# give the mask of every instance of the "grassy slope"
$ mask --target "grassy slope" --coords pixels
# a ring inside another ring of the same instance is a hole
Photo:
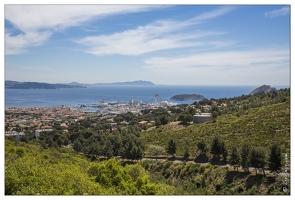
[[[227,114],[218,117],[216,122],[209,122],[201,124],[192,125],[183,129],[174,131],[168,130],[164,127],[149,131],[143,132],[141,136],[145,141],[147,145],[151,144],[166,147],[170,138],[175,139],[177,146],[176,155],[183,155],[185,147],[189,147],[190,154],[194,156],[197,149],[196,145],[202,138],[206,143],[209,148],[214,135],[218,134],[224,140],[227,147],[234,145],[241,145],[243,142],[253,146],[261,146],[267,148],[273,143],[276,143],[280,145],[283,153],[289,153],[290,149],[290,102],[285,102],[249,110],[240,115],[239,117],[233,114]]]

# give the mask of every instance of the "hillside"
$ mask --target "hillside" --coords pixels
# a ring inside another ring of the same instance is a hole
[[[232,167],[226,166],[220,166],[208,164],[199,164],[189,162],[183,163],[169,161],[165,162],[158,161],[144,161],[143,164],[144,168],[151,173],[151,179],[160,183],[166,183],[176,188],[176,194],[187,195],[290,195],[290,191],[284,192],[282,189],[284,185],[284,177],[268,173],[265,177],[261,174],[256,175],[252,172],[244,172],[243,170],[235,171]]]
[[[196,144],[203,139],[209,147],[212,139],[215,135],[219,135],[229,147],[233,145],[240,145],[243,143],[248,143],[249,145],[267,147],[272,143],[276,142],[280,144],[283,152],[290,152],[290,105],[289,101],[284,103],[281,103],[248,110],[243,113],[239,117],[234,114],[226,114],[219,116],[215,122],[210,122],[196,125],[192,125],[184,129],[174,131],[170,131],[162,127],[149,131],[142,132],[141,136],[148,146],[150,144],[166,147],[170,138],[176,141],[178,147],[176,153],[178,155],[183,155],[185,147],[188,147],[191,155],[196,155]]]
[[[69,149],[63,148],[58,150],[54,148],[45,149],[38,145],[19,142],[14,142],[5,140],[5,195],[136,195],[219,195],[257,194],[261,195],[266,194],[289,195],[289,192],[284,193],[281,188],[285,177],[267,173],[265,177],[261,174],[256,175],[252,172],[236,171],[232,167],[207,164],[183,163],[168,161],[164,162],[148,160],[143,161],[139,163],[118,161],[112,158],[106,161],[91,161]]]
[[[174,194],[174,187],[164,184],[152,182],[148,173],[139,164],[135,164],[122,166],[121,162],[111,159],[107,161],[97,162],[92,162],[86,159],[85,157],[73,152],[72,150],[64,148],[58,150],[53,148],[45,149],[38,145],[19,142],[15,143],[7,140],[5,142],[5,195],[135,195],[133,194],[142,195],[162,194],[160,195]]]

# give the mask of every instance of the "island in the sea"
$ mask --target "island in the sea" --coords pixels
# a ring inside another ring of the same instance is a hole
[[[207,98],[200,94],[178,94],[180,95],[176,95],[170,98],[170,100],[181,101],[187,101],[202,100]]]

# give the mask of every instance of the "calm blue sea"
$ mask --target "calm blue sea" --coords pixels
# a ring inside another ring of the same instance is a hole
[[[90,86],[86,88],[55,89],[5,89],[5,108],[14,107],[52,107],[64,105],[67,106],[76,106],[82,104],[97,104],[101,100],[108,102],[120,101],[121,102],[128,102],[133,99],[138,100],[154,102],[155,94],[158,94],[162,100],[182,104],[190,104],[195,101],[174,101],[170,100],[171,97],[178,94],[200,94],[209,99],[212,98],[227,98],[239,96],[244,94],[246,95],[259,86],[108,86]],[[289,86],[272,86],[278,89],[289,88]]]

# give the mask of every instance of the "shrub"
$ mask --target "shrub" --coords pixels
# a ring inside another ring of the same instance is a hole
[[[242,193],[244,191],[244,187],[241,185],[240,184],[237,188],[237,192],[240,193]]]
[[[206,164],[205,167],[206,168],[212,168],[212,164],[208,163],[210,164]]]
[[[257,193],[257,187],[255,185],[253,186],[249,189],[248,188],[247,194],[252,195],[258,194]]]
[[[212,170],[210,168],[208,169],[206,169],[203,174],[207,177],[208,173]]]
[[[166,169],[170,167],[170,166],[174,164],[173,163],[172,161],[168,161],[164,163],[163,168]]]
[[[201,187],[202,185],[202,175],[197,175],[195,178],[195,184],[197,188]]]
[[[98,167],[95,165],[94,165],[90,167],[89,168],[87,172],[89,176],[97,176],[98,174]]]
[[[221,183],[217,183],[215,186],[215,190],[218,191],[220,191],[222,186],[222,184]]]
[[[198,173],[200,165],[198,164],[191,164],[189,169],[191,173],[196,174]]]
[[[168,178],[173,174],[173,170],[169,168],[167,168],[167,170],[166,168],[162,174],[164,177],[164,178]]]
[[[16,149],[16,154],[20,157],[22,157],[25,153],[25,149],[21,147],[20,147]]]
[[[206,180],[205,176],[202,176],[201,182],[201,186],[204,187],[206,186]]]
[[[205,166],[203,165],[201,165],[199,169],[199,174],[202,174],[205,170]]]

